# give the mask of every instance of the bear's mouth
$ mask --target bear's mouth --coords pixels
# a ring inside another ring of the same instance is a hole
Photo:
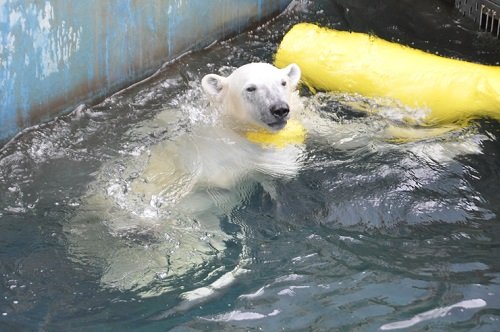
[[[287,122],[287,120],[280,120],[270,123],[266,124],[273,130],[271,131],[278,131],[282,129],[286,126]]]

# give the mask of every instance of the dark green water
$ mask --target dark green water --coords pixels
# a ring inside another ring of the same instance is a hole
[[[204,251],[202,262],[183,274],[164,278],[159,271],[147,271],[159,276],[148,284],[126,290],[110,287],[101,281],[119,247],[138,253],[137,248],[161,248],[162,244],[142,233],[110,234],[106,227],[96,229],[95,253],[76,254],[73,233],[75,220],[90,225],[106,223],[112,218],[126,219],[118,205],[105,212],[89,204],[89,193],[110,194],[110,183],[130,184],[130,178],[123,175],[135,158],[150,147],[172,139],[212,120],[200,89],[200,78],[211,72],[226,72],[247,62],[270,61],[283,34],[295,23],[309,21],[339,29],[367,32],[432,52],[486,64],[499,64],[500,42],[475,32],[473,25],[445,2],[435,1],[299,1],[286,13],[262,27],[183,58],[163,68],[158,75],[95,106],[83,108],[26,133],[0,151],[0,331],[371,331],[404,328],[410,331],[499,331],[500,325],[500,197],[498,189],[500,182],[500,125],[487,119],[458,132],[422,141],[396,144],[384,140],[380,133],[387,120],[366,116],[342,95],[311,95],[303,89],[306,104],[338,127],[338,134],[326,142],[317,137],[307,140],[303,168],[293,179],[272,179],[273,193],[258,183],[237,188],[242,198],[235,204],[224,203],[224,192],[213,196],[218,209],[211,210],[226,237],[224,249]],[[213,283],[237,267],[247,271],[236,276],[235,281],[199,303],[184,303],[181,294]],[[139,266],[144,259],[130,255],[130,264]],[[353,96],[359,108],[366,107],[367,101]]]

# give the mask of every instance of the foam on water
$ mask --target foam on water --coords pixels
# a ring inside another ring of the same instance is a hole
[[[474,309],[483,307],[487,305],[486,301],[479,299],[472,299],[470,300],[465,300],[449,306],[440,308],[433,309],[417,315],[408,320],[385,324],[380,327],[381,330],[391,330],[408,328],[427,320],[434,319],[448,315],[451,310],[457,308],[470,309]]]

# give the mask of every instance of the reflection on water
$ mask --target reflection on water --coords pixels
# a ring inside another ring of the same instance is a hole
[[[169,65],[156,76],[93,107],[81,107],[73,113],[25,133],[0,151],[0,264],[2,291],[0,299],[0,330],[196,330],[387,330],[398,328],[441,330],[498,330],[500,317],[498,245],[500,241],[499,204],[499,131],[497,122],[483,121],[466,128],[448,128],[430,132],[401,125],[400,117],[419,116],[396,103],[353,96],[321,93],[313,96],[304,90],[302,122],[310,130],[304,147],[283,151],[256,151],[253,145],[217,128],[218,112],[211,112],[198,84],[204,73],[219,72],[226,75],[234,68],[252,61],[269,61],[285,30],[298,21],[314,21],[334,28],[373,32],[380,36],[442,54],[492,64],[500,58],[499,42],[477,34],[469,23],[442,1],[356,1],[296,1],[288,12],[267,25]],[[225,182],[203,186],[203,179],[220,171]]]

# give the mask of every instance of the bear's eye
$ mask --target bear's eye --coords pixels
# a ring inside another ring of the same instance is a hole
[[[253,92],[257,90],[255,89],[257,89],[255,85],[251,85],[247,87],[246,90],[248,92]]]
[[[284,88],[287,84],[288,83],[284,80],[282,80],[281,84]]]

